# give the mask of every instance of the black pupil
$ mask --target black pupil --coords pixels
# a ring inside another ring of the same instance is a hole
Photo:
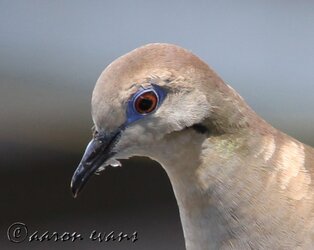
[[[146,111],[150,109],[153,104],[152,100],[148,99],[141,99],[139,104],[139,108],[143,111]]]

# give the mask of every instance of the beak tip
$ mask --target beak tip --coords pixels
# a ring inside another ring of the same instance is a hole
[[[76,189],[71,188],[73,198],[77,198],[79,193],[80,192]]]
[[[78,194],[80,190],[81,189],[76,186],[78,185],[74,185],[73,179],[70,186],[70,187],[73,198],[77,198]]]
[[[77,196],[77,194],[73,189],[71,186],[71,191],[73,198],[76,198]]]

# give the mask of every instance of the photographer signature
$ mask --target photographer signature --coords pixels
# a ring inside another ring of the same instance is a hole
[[[58,241],[62,242],[73,241],[71,242],[84,240],[83,234],[76,232],[53,232],[47,231],[43,232],[35,231],[30,233],[26,224],[21,222],[15,222],[9,226],[7,232],[7,236],[8,240],[14,243],[20,243],[26,240],[29,242],[35,242],[52,241],[56,242]],[[123,232],[116,233],[114,230],[108,233],[104,232],[99,232],[94,230],[89,234],[88,239],[92,241],[103,242],[115,241],[119,242],[124,241],[130,241],[134,243],[138,240],[138,234],[136,230],[130,235]]]

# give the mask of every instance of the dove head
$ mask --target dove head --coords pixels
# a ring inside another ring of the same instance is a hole
[[[97,129],[109,131],[116,129],[120,125],[129,121],[129,125],[136,120],[136,124],[140,124],[144,125],[153,121],[158,123],[157,125],[168,128],[161,128],[168,130],[179,130],[183,127],[192,125],[198,117],[202,119],[208,112],[208,104],[205,95],[197,86],[205,80],[208,66],[191,53],[182,48],[173,45],[165,44],[151,44],[139,48],[117,59],[106,68],[100,76],[93,91],[92,104],[92,116]],[[156,107],[152,108],[151,112],[138,112],[138,110],[130,108],[131,102],[137,102],[134,97],[147,89],[155,90],[157,95],[158,101]],[[161,127],[153,126],[154,127],[160,131]]]
[[[112,62],[101,74],[94,89],[92,99],[92,116],[95,127],[94,137],[87,148],[81,162],[72,179],[72,185],[73,193],[76,194],[88,179],[90,175],[105,165],[110,165],[110,159],[124,159],[134,156],[147,156],[160,162],[168,158],[169,162],[176,160],[173,150],[178,150],[179,144],[183,147],[190,143],[190,140],[205,139],[205,133],[221,133],[234,126],[229,126],[242,115],[234,111],[234,104],[229,100],[236,100],[242,102],[241,98],[229,87],[201,60],[190,52],[177,46],[168,44],[150,44],[134,50]]]

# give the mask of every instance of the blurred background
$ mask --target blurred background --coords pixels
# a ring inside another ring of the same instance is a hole
[[[123,168],[109,168],[99,176],[94,176],[77,199],[72,198],[69,187],[72,175],[91,136],[90,98],[94,85],[101,71],[115,58],[141,45],[152,42],[165,42],[178,44],[192,51],[211,65],[225,81],[235,88],[258,113],[276,127],[306,143],[314,145],[313,111],[314,103],[314,1],[230,1],[140,1],[60,1],[37,0],[19,1],[0,0],[0,184],[0,249],[184,249],[184,242],[178,210],[171,186],[163,169],[156,163],[147,159],[135,158],[123,162]],[[78,232],[84,236],[84,241],[68,242],[38,242],[14,244],[8,241],[6,234],[7,229],[12,223],[18,221],[26,223],[30,232]],[[124,242],[97,243],[87,239],[92,229],[100,232],[121,231],[130,234],[137,230],[139,240],[134,243]]]

